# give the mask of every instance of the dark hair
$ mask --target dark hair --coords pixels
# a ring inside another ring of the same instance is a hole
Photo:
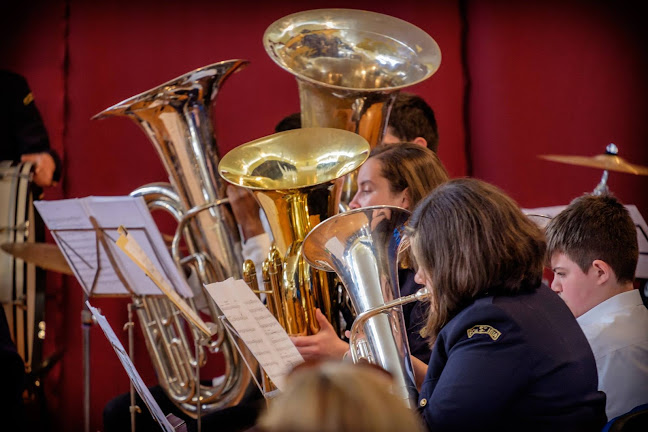
[[[388,180],[391,192],[398,193],[408,188],[411,210],[424,197],[437,186],[449,179],[448,173],[436,154],[428,149],[413,143],[402,143],[397,145],[387,144],[379,145],[371,151],[369,158],[375,158],[381,162],[381,176]]]
[[[402,141],[413,141],[416,137],[421,137],[425,139],[430,150],[436,152],[438,148],[438,131],[436,119],[433,109],[419,96],[409,93],[400,92],[397,96],[388,119],[388,125],[391,129],[392,134]]]
[[[277,133],[289,130],[297,129],[301,129],[301,113],[298,112],[288,115],[278,122],[275,128],[275,132]]]
[[[422,332],[433,343],[442,327],[453,317],[475,299],[485,295],[510,295],[535,289],[541,283],[545,251],[544,236],[537,226],[523,214],[516,203],[497,187],[479,180],[466,178],[451,180],[439,186],[420,202],[409,221],[414,258],[428,279],[430,294],[430,310],[427,323]]]
[[[546,228],[547,246],[547,261],[556,253],[563,253],[578,265],[583,272],[587,273],[594,260],[601,260],[609,264],[614,272],[619,283],[633,282],[638,259],[638,244],[635,224],[632,220],[627,209],[612,194],[597,196],[587,194],[573,200],[568,207],[553,218]]]

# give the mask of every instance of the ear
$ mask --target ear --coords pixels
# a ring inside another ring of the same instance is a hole
[[[592,267],[590,271],[595,272],[596,283],[600,285],[605,283],[615,278],[613,271],[609,264],[602,260],[594,260],[592,263]]]
[[[417,137],[413,140],[412,141],[413,143],[419,145],[423,147],[427,147],[427,142],[425,138],[421,137]]]
[[[411,205],[412,200],[411,199],[410,195],[409,188],[405,188],[401,193],[402,193],[402,197],[401,206],[402,207],[406,209],[412,210]]]

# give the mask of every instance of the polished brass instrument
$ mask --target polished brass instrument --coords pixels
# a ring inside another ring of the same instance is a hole
[[[343,177],[357,168],[367,159],[370,147],[366,140],[359,135],[343,130],[331,128],[307,128],[287,131],[268,136],[237,147],[224,156],[219,165],[220,175],[230,183],[250,189],[266,215],[272,232],[275,244],[269,255],[264,272],[268,282],[269,299],[280,311],[275,315],[290,335],[304,335],[316,333],[319,329],[315,316],[315,308],[319,307],[333,325],[339,325],[335,288],[324,272],[313,270],[302,258],[302,241],[314,225],[337,213]]]
[[[304,258],[315,268],[336,273],[344,285],[358,315],[353,325],[351,335],[351,350],[355,363],[361,359],[377,364],[393,374],[395,381],[393,391],[412,407],[416,406],[418,393],[416,389],[407,336],[401,304],[423,298],[424,294],[409,296],[405,299],[400,299],[397,264],[399,252],[404,248],[403,236],[405,224],[410,215],[410,211],[394,206],[375,206],[349,211],[330,218],[313,228],[303,241]],[[356,336],[361,329],[365,338],[356,343]]]
[[[177,265],[181,268],[187,264],[198,275],[201,285],[241,275],[240,243],[232,217],[227,208],[222,206],[222,182],[216,172],[218,153],[213,131],[211,106],[221,86],[230,75],[248,65],[245,60],[231,60],[210,65],[190,72],[145,92],[125,100],[101,112],[94,117],[126,116],[135,121],[144,131],[155,147],[169,175],[170,183],[156,183],[143,186],[132,192],[132,196],[143,196],[151,210],[161,209],[170,213],[178,223],[178,229],[174,238],[172,252]],[[214,340],[203,341],[198,358],[193,353],[191,342],[199,338],[188,338],[186,333],[198,331],[183,319],[173,304],[164,297],[148,296],[133,298],[136,307],[148,349],[160,383],[171,400],[186,413],[193,416],[240,402],[251,381],[251,376],[243,361],[255,366],[254,358],[244,350],[245,360],[236,350],[218,318],[221,314],[209,295],[202,288],[198,295],[204,301],[218,330]],[[211,386],[202,385],[197,389],[192,373],[197,363],[204,365],[208,353],[221,352],[225,360],[225,374],[219,382]],[[181,238],[185,243],[189,254],[183,257],[180,253]]]
[[[427,34],[418,27],[397,18],[373,12],[348,9],[321,9],[300,12],[281,18],[268,27],[263,38],[266,51],[276,63],[296,77],[300,94],[302,127],[329,127],[343,129],[357,133],[366,138],[372,148],[382,141],[390,111],[398,91],[406,87],[422,82],[436,72],[440,64],[441,54],[437,43]],[[356,174],[352,173],[346,177],[341,201],[348,204],[356,191]]]

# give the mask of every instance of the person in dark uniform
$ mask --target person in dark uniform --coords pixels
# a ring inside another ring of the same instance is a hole
[[[3,96],[0,100],[0,161],[31,162],[35,165],[33,179],[36,186],[32,189],[35,197],[40,195],[43,187],[51,186],[60,179],[61,162],[56,152],[50,148],[48,135],[39,112],[35,105],[33,96],[25,78],[15,73],[5,70],[0,70],[0,81],[4,86]],[[27,384],[24,362],[18,353],[11,337],[4,307],[0,306],[0,383],[0,420],[7,430],[23,430],[25,421],[25,408],[23,404],[23,393]],[[36,213],[35,230],[36,241],[44,241],[44,228],[40,216]]]
[[[372,150],[368,159],[359,169],[357,181],[358,191],[350,203],[350,208],[354,209],[376,205],[393,205],[412,210],[422,198],[440,184],[448,180],[447,172],[435,153],[425,147],[412,143],[402,143],[398,145],[383,144]],[[349,345],[338,337],[335,331],[324,315],[318,311],[316,316],[321,329],[316,335],[295,337],[291,338],[304,359],[317,359],[325,357],[340,358],[349,351]],[[430,349],[425,339],[421,337],[420,330],[427,318],[427,305],[419,302],[413,302],[403,306],[403,315],[411,354],[424,362],[429,361]],[[399,270],[399,283],[401,296],[413,295],[421,286],[414,281],[414,271],[405,264]]]
[[[18,431],[23,430],[24,414],[24,410],[22,394],[26,386],[25,367],[23,360],[18,353],[14,344],[11,338],[7,321],[3,307],[0,307],[0,414],[2,423],[7,430]]]
[[[0,160],[31,162],[35,165],[33,182],[41,187],[51,186],[60,179],[62,164],[57,152],[50,148],[49,138],[40,114],[35,104],[33,95],[26,80],[21,75],[5,70],[0,70],[0,80],[4,87],[4,96],[0,101]]]
[[[454,179],[438,187],[418,205],[410,219],[413,258],[418,266],[415,280],[430,290],[429,316],[423,332],[433,346],[428,366],[413,359],[417,381],[420,386],[419,409],[429,429],[436,431],[599,431],[605,423],[605,394],[597,390],[597,374],[595,361],[587,340],[569,309],[547,286],[541,283],[546,247],[543,234],[531,220],[525,217],[514,201],[493,185],[476,179]]]

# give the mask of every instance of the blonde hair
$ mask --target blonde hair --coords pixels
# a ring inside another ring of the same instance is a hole
[[[389,391],[393,381],[390,374],[374,365],[326,361],[313,366],[298,368],[289,375],[284,392],[270,403],[269,407],[260,418],[258,425],[263,432],[389,432],[396,430],[423,431],[420,417]]]

